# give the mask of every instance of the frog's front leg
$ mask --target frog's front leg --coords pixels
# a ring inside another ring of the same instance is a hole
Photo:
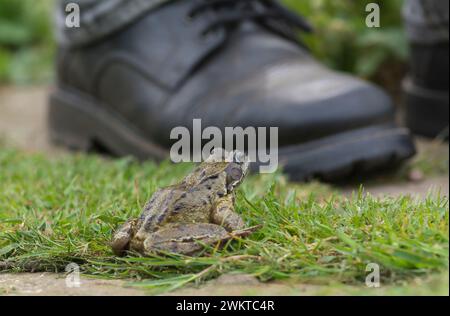
[[[124,256],[125,252],[129,250],[131,240],[133,236],[135,229],[137,221],[136,219],[128,221],[124,224],[114,233],[111,245],[113,252],[118,256]]]
[[[212,222],[225,228],[229,232],[241,230],[245,227],[245,224],[241,217],[235,212],[234,204],[235,198],[233,194],[230,194],[218,200],[212,212]]]

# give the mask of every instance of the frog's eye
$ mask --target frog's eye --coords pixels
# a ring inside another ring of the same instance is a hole
[[[243,176],[243,172],[241,167],[236,164],[232,163],[227,169],[227,181],[229,184],[233,184],[240,181],[241,180]]]
[[[241,168],[232,168],[230,176],[235,180],[239,180],[242,176],[242,172]]]

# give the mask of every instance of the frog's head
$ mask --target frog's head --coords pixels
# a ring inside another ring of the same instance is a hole
[[[222,171],[226,173],[226,184],[228,192],[233,192],[235,188],[240,185],[247,174],[249,169],[249,160],[242,152],[238,151],[234,151],[229,153],[221,149],[215,149],[210,156],[205,162],[211,164],[220,164]]]

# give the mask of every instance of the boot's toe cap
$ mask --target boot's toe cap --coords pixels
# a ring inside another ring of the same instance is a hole
[[[214,107],[221,112],[221,119],[225,117],[229,126],[268,126],[279,127],[280,137],[281,142],[293,143],[317,138],[352,129],[394,121],[394,108],[391,98],[379,88],[369,83],[351,76],[331,71],[316,63],[310,63],[306,65],[288,64],[280,67],[265,70],[256,77],[239,84],[236,89],[242,91],[226,98],[218,98],[220,105]]]

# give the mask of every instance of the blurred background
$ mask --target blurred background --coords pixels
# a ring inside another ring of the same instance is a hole
[[[401,14],[402,0],[391,0],[377,1],[381,8],[381,28],[368,28],[365,24],[365,7],[371,0],[346,0],[342,1],[324,0],[283,0],[285,4],[306,17],[315,26],[315,34],[305,35],[304,39],[316,57],[320,59],[333,68],[355,74],[373,81],[383,86],[397,99],[400,92],[400,82],[406,71],[406,62],[408,54],[408,46],[404,35]],[[52,8],[54,0],[0,0],[0,85],[19,85],[44,84],[52,82],[52,65],[55,49],[53,34]]]

